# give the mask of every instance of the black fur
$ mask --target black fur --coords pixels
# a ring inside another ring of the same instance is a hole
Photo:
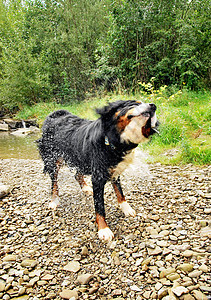
[[[46,119],[43,126],[43,132],[42,136],[38,141],[38,145],[41,156],[44,162],[44,172],[49,173],[52,181],[52,186],[55,179],[56,167],[57,162],[61,157],[69,167],[75,167],[77,172],[84,175],[92,175],[92,180],[95,209],[98,214],[105,217],[104,200],[104,185],[111,178],[110,170],[116,166],[121,162],[126,152],[136,147],[137,144],[120,142],[120,135],[116,127],[116,124],[120,115],[124,115],[132,107],[141,104],[134,101],[117,101],[108,105],[101,109],[96,110],[101,117],[94,121],[82,119],[64,110],[59,110],[49,115]],[[105,144],[105,136],[109,140],[109,144]],[[117,111],[121,111],[118,116],[114,115]],[[115,183],[121,188],[119,181]]]

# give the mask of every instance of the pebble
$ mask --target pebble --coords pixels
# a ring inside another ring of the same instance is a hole
[[[149,218],[152,220],[157,221],[161,218],[157,215],[150,215]]]
[[[209,167],[183,166],[164,166],[157,164],[150,165],[150,170],[153,174],[152,178],[144,180],[138,178],[134,179],[133,174],[123,175],[122,180],[126,197],[131,200],[131,206],[136,207],[137,215],[134,219],[125,218],[116,206],[116,198],[109,182],[105,189],[105,197],[108,221],[115,235],[115,239],[110,243],[102,243],[98,238],[94,223],[95,222],[93,201],[87,201],[74,179],[74,175],[65,165],[59,173],[60,205],[54,215],[48,208],[49,189],[50,183],[49,177],[42,174],[43,165],[40,160],[0,160],[0,168],[5,171],[1,174],[3,182],[15,187],[11,193],[1,199],[0,218],[0,299],[9,300],[24,297],[29,300],[50,299],[64,299],[60,294],[66,291],[78,294],[67,294],[68,299],[77,297],[82,300],[115,299],[153,299],[174,300],[178,298],[185,300],[195,300],[199,297],[206,297],[211,293],[208,281],[209,242],[211,233],[208,216],[205,212],[207,207],[207,191],[210,184],[208,180]],[[194,176],[194,180],[190,182],[190,176]],[[197,180],[203,176],[203,181]]]
[[[70,262],[66,265],[65,265],[63,269],[66,271],[73,272],[77,272],[79,271],[81,267],[80,268],[80,263],[77,261],[72,261]]]
[[[72,299],[70,298],[78,299],[78,292],[75,290],[64,289],[60,294],[60,297],[64,299]]]
[[[164,230],[160,232],[159,235],[160,237],[164,237],[169,235],[169,231],[168,230]]]
[[[187,273],[193,271],[193,265],[188,263],[185,263],[180,265],[176,268],[183,271]]]
[[[22,267],[31,267],[32,268],[36,266],[38,262],[35,260],[30,259],[26,259],[22,261],[21,264]]]
[[[161,254],[163,250],[158,246],[156,246],[155,249],[148,249],[148,254],[150,255],[154,255],[152,256],[156,255]]]
[[[43,276],[42,279],[42,280],[46,281],[51,280],[55,277],[53,276],[55,275],[47,274]]]
[[[202,286],[201,284],[200,288],[201,290],[207,292],[211,294],[211,286]]]
[[[161,289],[163,285],[159,282],[157,282],[155,286],[155,288],[157,291]]]
[[[158,239],[157,244],[158,246],[162,247],[166,247],[170,244],[167,243],[169,242],[164,240],[159,241]]]
[[[78,276],[77,281],[78,282],[82,285],[85,285],[89,283],[89,282],[93,277],[93,275],[88,273],[87,274],[83,274]]]
[[[141,289],[136,285],[132,285],[131,287],[130,285],[130,289],[133,291],[140,292],[143,290]]]
[[[193,251],[191,250],[185,250],[182,254],[182,256],[189,258],[190,257],[193,255]]]
[[[206,227],[208,224],[207,220],[200,220],[199,223],[200,227]]]
[[[16,261],[17,257],[16,255],[6,255],[3,259],[4,262],[9,262]]]
[[[46,295],[46,299],[55,299],[56,298],[56,294],[53,292],[51,292]]]
[[[180,275],[177,273],[172,273],[168,275],[166,275],[166,278],[172,281],[174,281],[180,278]]]
[[[211,208],[205,208],[204,211],[205,214],[211,214]]]
[[[188,289],[182,286],[178,286],[174,288],[172,288],[172,292],[177,296],[179,297],[183,294],[188,293]]]
[[[204,264],[203,264],[199,267],[199,271],[200,270],[203,272],[207,273],[208,271],[208,266]]]
[[[0,198],[2,198],[6,196],[10,193],[11,187],[9,185],[1,184],[0,182]]]
[[[88,255],[88,248],[85,246],[83,246],[81,251],[81,255],[86,256]]]
[[[29,298],[29,296],[27,295],[23,295],[23,296],[11,298],[8,299],[12,300],[28,300]],[[6,300],[6,298],[4,299]]]
[[[141,264],[142,266],[147,265],[145,266],[149,265],[152,259],[152,257],[148,257],[147,259],[143,260]]]
[[[158,292],[158,299],[162,299],[164,297],[168,294],[168,289],[166,287],[162,287]]]
[[[195,300],[195,299],[192,295],[188,294],[187,294],[183,296],[183,300]]]
[[[194,278],[199,277],[202,273],[203,272],[199,270],[195,270],[191,272],[188,274],[189,277]]]
[[[211,228],[209,226],[205,226],[207,227],[202,228],[200,232],[200,234],[202,237],[206,237],[211,238]]]
[[[160,272],[160,278],[163,278],[172,273],[175,273],[176,269],[171,267],[166,269],[165,269]]]
[[[192,293],[197,300],[208,300],[207,296],[205,294],[198,290],[193,290]]]
[[[1,292],[5,291],[5,287],[6,287],[5,283],[4,283],[0,281],[0,292]]]

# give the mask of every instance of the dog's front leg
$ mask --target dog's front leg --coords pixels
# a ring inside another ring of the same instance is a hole
[[[97,176],[92,176],[93,191],[94,201],[96,216],[96,221],[98,228],[98,235],[100,239],[106,241],[110,241],[113,239],[114,235],[113,233],[108,226],[105,219],[104,197],[104,188],[106,181],[106,180],[101,178],[97,178]]]
[[[118,179],[113,179],[112,182],[113,187],[117,197],[117,200],[121,210],[122,210],[126,217],[128,216],[132,216],[134,217],[136,216],[136,212],[135,211],[125,199],[120,182],[120,177],[116,178]]]

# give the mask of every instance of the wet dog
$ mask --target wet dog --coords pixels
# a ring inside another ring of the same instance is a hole
[[[49,173],[52,183],[52,200],[49,206],[54,209],[59,205],[57,178],[59,170],[63,160],[70,168],[74,167],[76,171],[75,177],[84,192],[89,193],[93,193],[96,216],[96,222],[98,226],[98,235],[100,239],[108,241],[115,237],[105,221],[104,194],[104,186],[109,179],[113,186],[120,207],[126,216],[135,216],[135,211],[126,201],[120,183],[120,175],[133,160],[134,150],[139,144],[149,139],[150,136],[155,133],[158,125],[156,114],[156,106],[151,103],[147,104],[132,100],[127,101],[118,101],[111,103],[104,107],[96,110],[100,116],[97,120],[93,121],[82,119],[64,110],[59,110],[54,112],[47,117],[43,125],[43,132],[42,136],[38,141],[39,150],[44,163],[44,172]],[[84,179],[84,175],[91,175],[92,183],[92,189],[86,183]]]

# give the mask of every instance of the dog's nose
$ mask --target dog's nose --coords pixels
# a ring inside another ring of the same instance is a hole
[[[151,110],[154,112],[155,112],[157,108],[155,104],[151,103],[149,105]]]

